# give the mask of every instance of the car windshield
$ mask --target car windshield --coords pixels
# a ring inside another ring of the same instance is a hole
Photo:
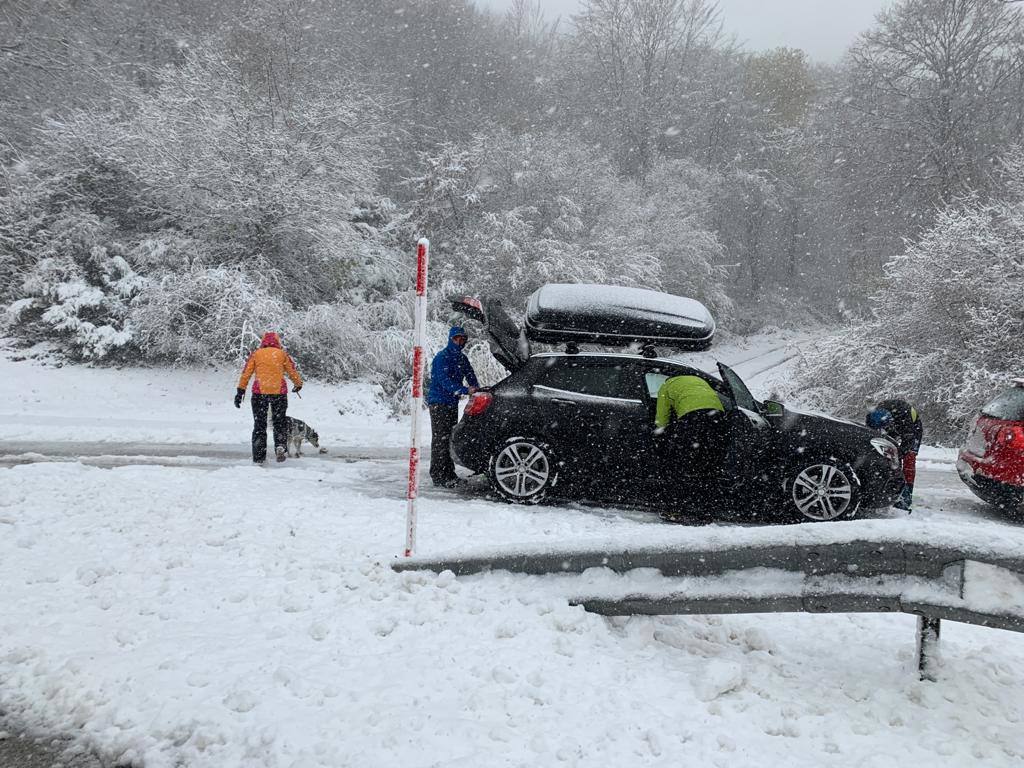
[[[1014,387],[1004,392],[994,400],[982,407],[982,415],[993,418],[1007,420],[1024,420],[1024,387]]]

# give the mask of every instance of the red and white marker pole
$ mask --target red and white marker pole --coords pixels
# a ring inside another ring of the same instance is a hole
[[[409,460],[405,557],[411,557],[415,546],[420,455],[419,442],[419,422],[422,408],[425,355],[424,349],[427,308],[426,294],[429,257],[429,241],[425,238],[418,240],[417,250],[416,291],[414,319],[414,343],[413,358],[411,438]]]

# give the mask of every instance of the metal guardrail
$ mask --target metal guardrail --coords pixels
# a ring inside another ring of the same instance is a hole
[[[417,570],[452,571],[457,577],[497,570],[534,575],[580,573],[591,568],[605,568],[620,574],[636,569],[657,569],[665,577],[717,577],[758,568],[801,573],[805,578],[800,589],[755,595],[730,594],[724,579],[721,593],[698,595],[679,593],[578,596],[569,602],[601,615],[733,614],[783,612],[828,613],[906,613],[918,616],[917,659],[922,679],[935,679],[935,661],[942,619],[1024,633],[1024,613],[980,611],[963,602],[968,563],[980,563],[1012,572],[1024,584],[1024,557],[999,556],[974,547],[955,548],[921,543],[859,539],[839,543],[649,547],[619,552],[591,550],[403,561],[393,564],[395,571]],[[946,600],[925,599],[911,587],[923,583],[931,582]],[[817,580],[824,576],[844,578]]]

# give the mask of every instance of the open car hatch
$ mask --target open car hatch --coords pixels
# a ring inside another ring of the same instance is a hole
[[[488,337],[491,354],[510,372],[514,372],[528,360],[530,355],[529,343],[521,328],[513,321],[498,299],[491,298],[453,297],[451,301],[452,309],[481,324]]]

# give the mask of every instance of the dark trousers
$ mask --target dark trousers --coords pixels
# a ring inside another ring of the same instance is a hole
[[[268,407],[271,413],[275,447],[286,448],[287,440],[287,432],[286,415],[288,403],[287,394],[266,395],[262,394],[253,394],[251,400],[254,422],[254,426],[252,434],[252,453],[254,462],[261,462],[266,459],[267,447],[267,427]]]
[[[450,454],[451,433],[458,421],[458,405],[451,405],[436,404],[428,406],[430,415],[432,435],[431,445],[430,476],[435,485],[443,484],[456,478],[455,467]]]
[[[727,453],[726,414],[715,410],[701,410],[689,413],[674,421],[667,431],[668,439],[665,454],[666,468],[668,472],[689,475],[697,475],[707,478],[716,477],[723,465]]]

